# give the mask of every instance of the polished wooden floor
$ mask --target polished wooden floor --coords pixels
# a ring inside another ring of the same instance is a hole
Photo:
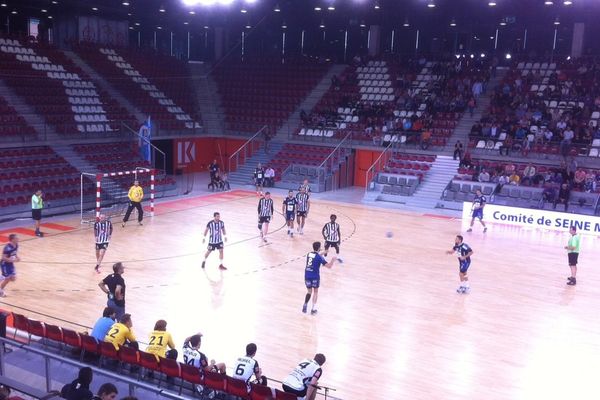
[[[337,389],[332,395],[344,399],[596,399],[600,393],[600,380],[595,377],[600,358],[600,272],[596,265],[600,256],[595,237],[583,238],[578,287],[566,287],[566,234],[492,226],[484,236],[479,227],[464,236],[475,252],[470,272],[472,291],[469,295],[457,295],[457,258],[444,254],[451,246],[455,235],[465,229],[459,220],[315,200],[303,236],[287,238],[281,215],[275,216],[269,245],[261,247],[257,236],[255,195],[239,192],[160,204],[158,214],[140,227],[134,223],[123,229],[117,223],[104,270],[108,274],[110,262],[120,260],[126,264],[127,310],[133,315],[134,331],[145,341],[156,319],[166,319],[179,347],[186,336],[199,331],[204,332],[203,349],[207,356],[231,364],[250,340],[259,344],[257,357],[266,375],[281,380],[299,360],[320,351],[328,357],[321,383]],[[90,327],[105,306],[105,298],[96,285],[101,278],[93,272],[94,258],[92,229],[86,227],[38,239],[23,237],[18,268],[19,280],[8,288],[9,297],[3,299],[4,306],[66,326],[78,326],[48,316]],[[305,291],[303,284],[303,257],[333,211],[338,215],[345,241],[341,244],[345,263],[323,272],[318,316],[304,315],[300,311]],[[203,230],[215,210],[220,212],[229,234],[225,262],[230,270],[219,273],[217,254],[212,254],[205,271],[200,266],[205,246],[200,243]],[[388,230],[395,236],[386,238]]]

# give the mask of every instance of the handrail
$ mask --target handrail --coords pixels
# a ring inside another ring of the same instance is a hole
[[[166,391],[161,388],[109,371],[77,361],[54,354],[7,338],[0,337],[0,369],[0,373],[4,374],[6,370],[4,367],[5,362],[6,344],[38,355],[44,358],[46,367],[45,371],[46,385],[46,389],[49,393],[53,388],[48,387],[52,382],[49,366],[49,360],[52,360],[67,364],[77,368],[90,367],[94,372],[110,378],[118,382],[123,382],[129,386],[130,395],[134,394],[136,388],[146,390],[172,400],[186,400],[186,398]]]
[[[166,156],[165,152],[164,152],[157,147],[151,143],[151,141],[147,138],[141,135],[128,125],[124,122],[123,121],[122,125],[126,128],[134,135],[145,142],[150,145],[153,150],[159,152],[163,157],[163,166],[162,170],[166,172]]]
[[[237,158],[240,152],[245,149],[247,145],[251,142],[269,126],[265,125],[264,125],[251,137],[230,156],[228,160],[228,172],[231,172],[231,163],[233,158],[235,157]]]
[[[378,164],[382,157],[383,157],[392,149],[393,145],[393,143],[389,143],[388,145],[380,155],[372,164],[367,170],[366,175],[366,185],[365,190],[368,191],[369,185],[371,180],[369,176]]]
[[[349,131],[346,135],[330,153],[325,159],[318,167],[319,168],[325,167],[324,166],[325,164],[335,153],[348,138],[348,137],[352,135],[352,131]]]

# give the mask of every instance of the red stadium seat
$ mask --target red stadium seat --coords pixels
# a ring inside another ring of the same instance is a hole
[[[217,391],[224,392],[226,389],[227,380],[226,379],[226,375],[220,374],[222,373],[206,371],[204,374],[204,384],[205,386]]]
[[[82,350],[80,357],[82,361],[84,357],[86,352],[91,354],[94,355],[98,355],[99,353],[99,343],[94,337],[84,334],[80,336],[81,340]]]
[[[80,348],[82,347],[81,342],[81,338],[79,334],[75,331],[64,328],[62,328],[63,339],[63,343],[69,346],[76,348]]]
[[[226,393],[243,399],[250,399],[246,382],[226,375]]]
[[[15,330],[13,337],[13,339],[17,339],[16,338],[17,331],[29,332],[29,320],[24,316],[20,314],[13,313],[13,323]]]
[[[44,325],[41,321],[33,320],[29,319],[28,329],[29,335],[29,339],[30,341],[32,336],[37,336],[41,338],[45,337],[45,330]]]
[[[204,385],[204,378],[202,373],[200,369],[190,365],[180,363],[181,378],[181,382],[179,394],[182,394],[183,386],[185,382],[191,383],[193,385]]]
[[[63,333],[60,327],[53,325],[49,324],[45,324],[45,328],[44,335],[45,338],[59,343],[62,348],[63,337]]]
[[[104,359],[119,360],[118,351],[117,351],[112,343],[103,341],[99,343],[99,353],[101,357],[100,358],[100,364],[101,366]]]
[[[270,387],[262,385],[251,383],[251,387],[250,398],[252,400],[268,400],[272,399],[274,394],[272,389]]]
[[[297,396],[294,395],[290,393],[284,392],[278,389],[275,389],[275,400],[297,400]]]
[[[165,358],[160,358],[159,367],[160,372],[168,378],[181,378],[181,372],[179,364],[176,360]],[[159,380],[159,387],[162,380],[162,374]]]

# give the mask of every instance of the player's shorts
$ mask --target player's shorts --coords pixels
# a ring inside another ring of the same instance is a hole
[[[332,247],[338,249],[339,247],[340,242],[337,242],[325,241],[324,247],[326,250],[330,248],[328,247]]]
[[[568,258],[569,266],[576,266],[578,262],[578,254],[580,253],[571,252],[569,253],[568,254]]]
[[[297,214],[298,217],[306,217],[307,215],[307,211],[298,211]]]
[[[15,268],[14,263],[3,263],[1,266],[1,270],[3,278],[8,278],[12,276],[16,276],[16,272]]]
[[[38,221],[42,219],[42,209],[32,209],[32,219]]]
[[[459,260],[459,268],[460,272],[464,274],[467,273],[468,270],[470,266],[471,262],[470,260]]]
[[[270,223],[271,217],[269,216],[260,216],[259,219],[259,224],[268,223]]]
[[[284,392],[293,394],[299,398],[305,397],[307,393],[307,389],[306,387],[302,390],[298,390],[290,387],[285,384],[283,384],[282,387],[284,391]]]
[[[311,288],[319,288],[320,284],[320,280],[319,278],[315,279],[306,279],[305,277],[305,284],[306,288],[310,289]]]
[[[286,211],[286,216],[285,214],[286,221],[294,221],[295,217],[295,215],[293,211]]]
[[[223,249],[223,242],[219,242],[219,243],[210,244],[209,242],[208,246],[208,250],[210,251],[219,250]]]
[[[483,208],[477,208],[479,209],[474,209],[472,214],[472,218],[477,218],[481,220],[482,218],[483,220]]]
[[[255,181],[255,185],[258,186],[264,186],[264,178],[256,178]]]
[[[109,243],[107,242],[105,243],[96,243],[96,250],[106,250],[108,247]]]

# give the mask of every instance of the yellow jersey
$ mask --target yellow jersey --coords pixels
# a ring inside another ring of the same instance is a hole
[[[167,357],[166,356],[167,347],[174,349],[175,347],[170,333],[165,331],[153,331],[150,335],[149,340],[149,344],[146,350],[149,353],[151,353],[163,358]]]
[[[116,323],[112,325],[103,341],[112,343],[117,351],[125,342],[127,340],[135,343],[136,339],[131,329],[125,325],[121,323]]]
[[[128,196],[131,201],[136,202],[141,202],[144,196],[144,194],[143,190],[141,186],[137,186],[137,187],[134,185],[129,189]]]

